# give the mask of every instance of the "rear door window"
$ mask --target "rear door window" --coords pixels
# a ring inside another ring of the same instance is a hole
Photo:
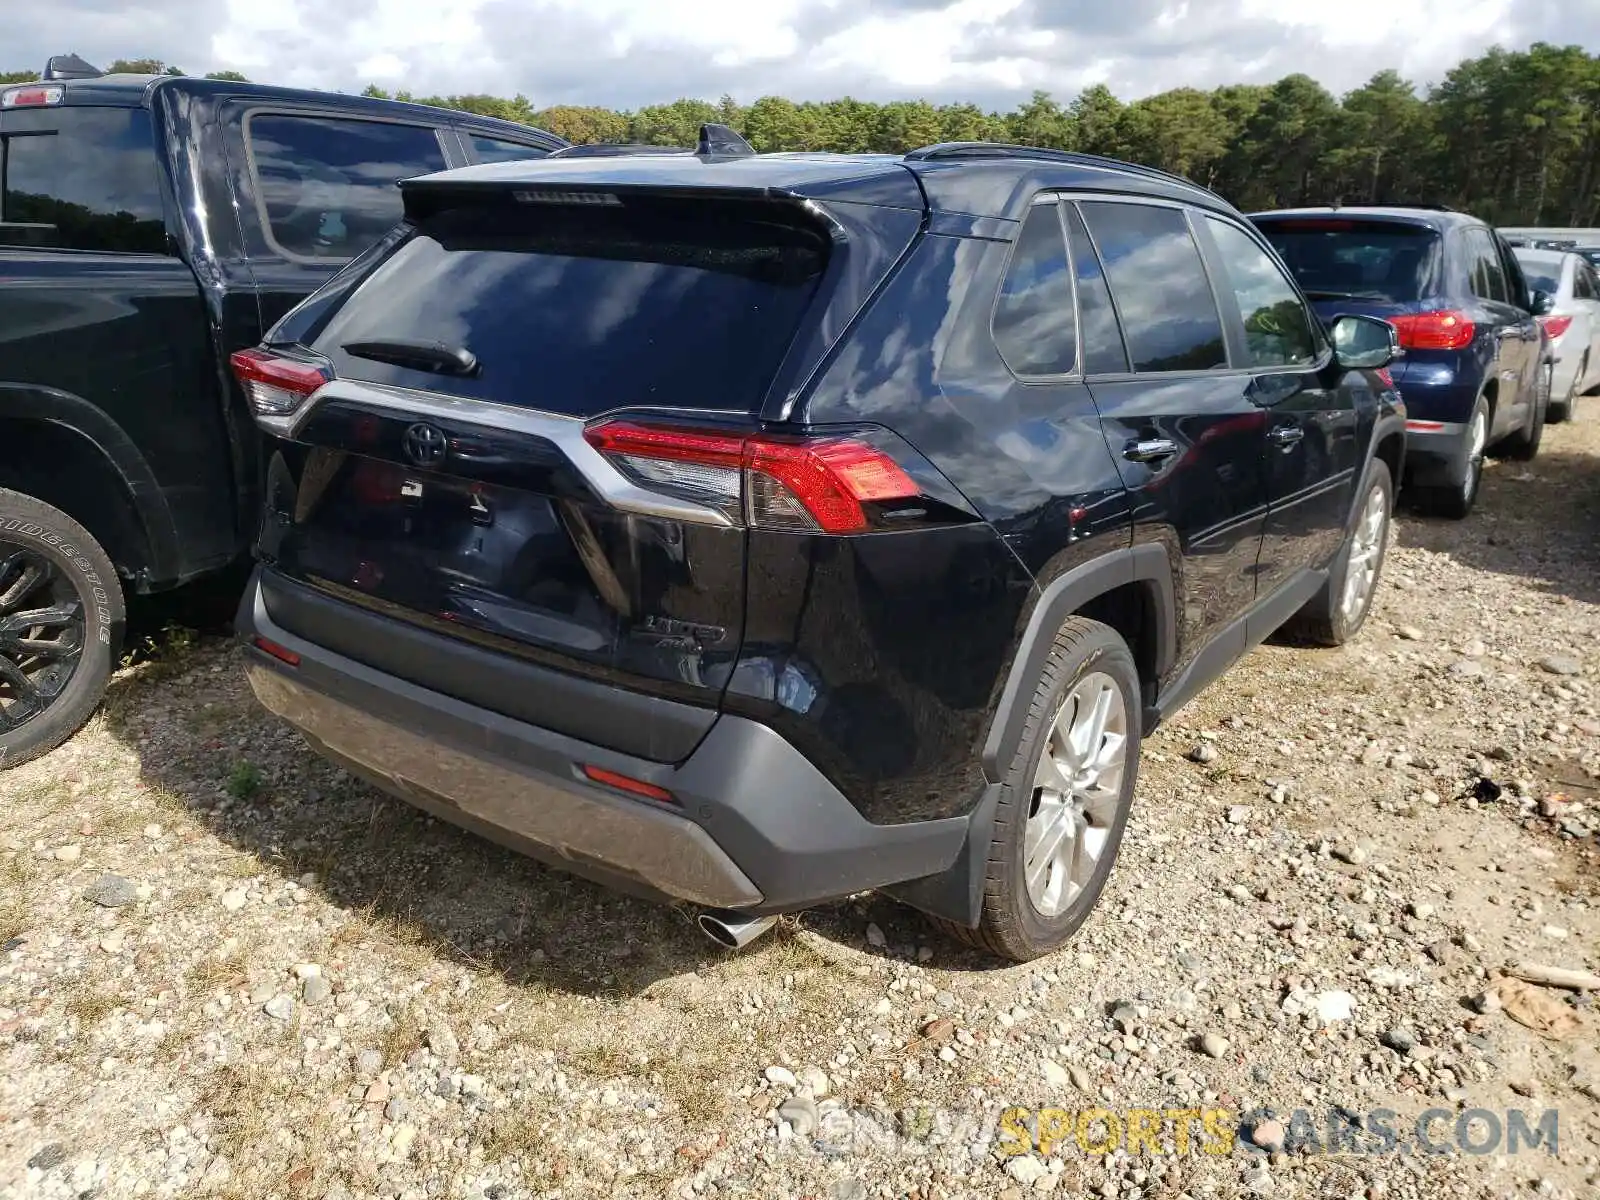
[[[1084,371],[1090,374],[1123,374],[1129,370],[1127,353],[1104,272],[1077,205],[1066,204],[1064,210],[1075,275]]]
[[[45,109],[8,111],[0,128],[0,222],[40,226],[38,244],[88,251],[166,254],[168,250],[151,115],[146,109],[63,106]]]
[[[1076,366],[1077,350],[1071,272],[1057,203],[1033,205],[1018,237],[993,316],[993,336],[1008,366],[1019,376],[1049,376],[1070,373]]]
[[[466,135],[478,163],[491,163],[542,158],[551,152],[546,148],[485,137],[470,133]]]
[[[1220,314],[1200,255],[1181,209],[1132,203],[1083,202],[1080,207],[1099,252],[1125,336],[1134,372],[1198,371],[1225,368],[1228,364]]]
[[[1509,303],[1509,293],[1505,269],[1499,258],[1492,239],[1485,229],[1469,228],[1463,231],[1462,240],[1473,294],[1482,299],[1503,303]]]
[[[1240,228],[1213,216],[1205,219],[1232,292],[1237,299],[1251,366],[1261,368],[1307,366],[1319,357],[1319,347],[1309,313],[1294,288],[1268,254]]]
[[[1416,302],[1430,293],[1439,234],[1430,228],[1408,222],[1363,220],[1339,217],[1309,217],[1305,218],[1265,218],[1255,222],[1289,268],[1300,289],[1310,300],[1366,298],[1403,303]]]
[[[422,217],[415,232],[360,281],[345,303],[298,336],[329,357],[340,375],[585,417],[625,406],[757,411],[816,291],[829,248],[828,234],[798,207],[766,201],[650,199],[616,206],[519,202],[508,191]],[[346,345],[397,340],[435,342],[470,351],[480,364],[473,375],[446,375],[347,352]]]
[[[432,127],[344,118],[257,112],[246,122],[247,142],[263,224],[272,247],[291,259],[347,260],[374,243],[402,217],[402,199],[397,185],[400,180],[443,170],[447,164],[436,132]]]

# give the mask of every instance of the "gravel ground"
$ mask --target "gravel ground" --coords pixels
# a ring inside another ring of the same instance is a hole
[[[1493,464],[1478,515],[1461,525],[1401,519],[1375,616],[1357,643],[1339,652],[1264,646],[1152,739],[1123,857],[1098,913],[1054,960],[1004,969],[939,939],[915,914],[870,896],[804,914],[736,956],[707,944],[683,913],[614,896],[433,822],[325,767],[255,707],[226,641],[182,636],[116,679],[106,711],[66,748],[0,778],[0,1198],[206,1195],[258,1197],[806,1196],[811,1197],[1228,1197],[1593,1196],[1600,1181],[1600,1023],[1588,993],[1514,984],[1499,974],[1514,964],[1596,968],[1596,834],[1600,827],[1600,419],[1552,428],[1536,464]],[[1399,1141],[1331,1139],[1329,1122],[1388,1109]],[[1559,1152],[1508,1144],[1513,1110],[1558,1122]],[[1103,1106],[1125,1127],[1163,1113],[1153,1146],[1108,1142],[1106,1121],[1071,1114]],[[1010,1106],[1044,1110],[1042,1155]],[[1437,1154],[1412,1142],[1412,1121],[1431,1108]],[[1202,1123],[1164,1113],[1216,1109]]]

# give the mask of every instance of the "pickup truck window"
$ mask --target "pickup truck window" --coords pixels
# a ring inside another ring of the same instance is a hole
[[[37,244],[99,252],[167,253],[163,209],[150,113],[142,108],[69,107],[27,112],[8,112],[0,131],[0,222],[46,226]]]
[[[402,179],[443,170],[447,164],[434,128],[367,120],[263,112],[252,114],[246,122],[246,137],[263,223],[270,245],[291,259],[346,260],[367,249],[402,218],[402,199],[396,184]]]
[[[516,143],[469,134],[468,137],[479,162],[488,163],[522,160],[545,157],[550,151],[541,147]]]

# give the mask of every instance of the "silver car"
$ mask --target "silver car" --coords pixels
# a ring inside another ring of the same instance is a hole
[[[1586,257],[1570,251],[1518,248],[1514,251],[1531,290],[1547,292],[1554,300],[1553,310],[1541,319],[1549,337],[1555,360],[1547,419],[1555,423],[1571,417],[1577,397],[1600,385],[1600,278]]]

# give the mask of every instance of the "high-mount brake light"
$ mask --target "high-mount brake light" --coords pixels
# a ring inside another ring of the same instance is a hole
[[[50,106],[62,103],[64,96],[64,88],[58,85],[41,86],[36,84],[0,91],[0,109]]]
[[[1398,331],[1400,344],[1404,349],[1441,350],[1458,350],[1469,346],[1475,338],[1475,324],[1467,313],[1455,310],[1439,310],[1420,313],[1404,314],[1385,318]]]
[[[840,436],[811,437],[752,435],[651,425],[615,419],[587,429],[585,439],[643,486],[670,491],[715,507],[732,519],[765,529],[842,534],[862,533],[872,526],[864,504],[917,498],[920,488],[891,456],[861,440]]]
[[[230,364],[248,398],[260,424],[275,434],[286,432],[288,422],[310,396],[333,378],[331,369],[259,349],[245,349],[231,355]]]

